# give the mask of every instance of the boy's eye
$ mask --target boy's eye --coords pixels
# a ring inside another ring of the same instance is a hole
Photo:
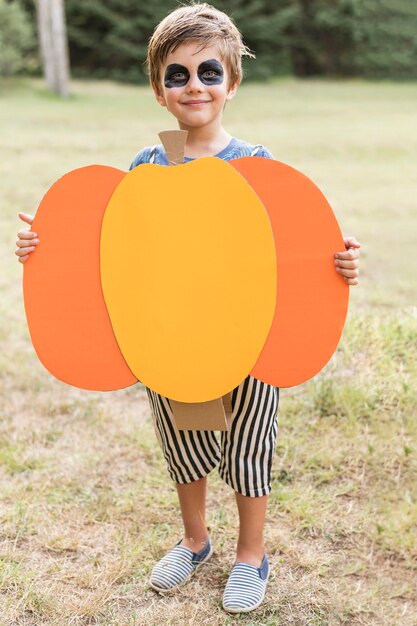
[[[223,81],[224,75],[224,71],[223,67],[220,62],[215,59],[211,59],[202,63],[201,63],[198,69],[198,75],[200,79],[204,84],[211,85],[220,85]]]
[[[189,79],[189,73],[186,67],[179,64],[171,64],[166,68],[164,79],[164,83],[167,88],[182,86],[186,85]]]
[[[173,73],[170,77],[170,80],[174,80],[175,81],[180,80],[180,81],[184,79],[185,78],[185,74],[182,72],[178,72],[174,74]]]
[[[209,70],[207,70],[201,75],[205,78],[214,78],[220,74],[216,71],[212,69]]]

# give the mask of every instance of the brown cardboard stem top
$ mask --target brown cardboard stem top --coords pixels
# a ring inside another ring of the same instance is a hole
[[[186,140],[188,135],[188,131],[180,130],[172,130],[168,131],[162,131],[158,134],[166,153],[169,165],[177,165],[183,163],[184,160]]]

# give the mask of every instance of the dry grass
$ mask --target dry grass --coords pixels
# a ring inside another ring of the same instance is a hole
[[[245,624],[252,626],[408,626],[417,625],[417,464],[416,359],[417,331],[411,237],[416,231],[408,154],[414,144],[406,137],[412,125],[411,101],[416,87],[351,83],[304,83],[285,81],[275,85],[243,88],[234,114],[230,106],[228,128],[238,136],[265,142],[277,156],[310,174],[342,210],[336,212],[366,246],[362,285],[352,290],[351,314],[337,353],[320,375],[301,387],[281,392],[280,431],[274,466],[274,488],[268,512],[267,536],[273,571],[265,603],[252,615],[231,617],[221,610],[221,595],[232,561],[237,526],[232,494],[214,474],[210,480],[209,517],[216,554],[188,585],[169,597],[159,596],[146,587],[151,567],[181,534],[176,498],[154,436],[145,392],[139,385],[114,393],[89,393],[63,385],[42,369],[34,354],[26,330],[20,284],[21,269],[12,254],[17,210],[31,211],[44,191],[60,174],[84,163],[99,162],[125,167],[141,144],[154,143],[156,131],[167,125],[164,116],[154,107],[146,90],[107,84],[76,84],[76,97],[64,104],[46,95],[38,83],[3,83],[0,101],[2,200],[0,219],[1,262],[0,395],[0,622],[1,626],[56,626],[96,624],[101,626]],[[265,95],[262,116],[254,118],[254,102],[260,102]],[[65,241],[73,236],[69,220]]]

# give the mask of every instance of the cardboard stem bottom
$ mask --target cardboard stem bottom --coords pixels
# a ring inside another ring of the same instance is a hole
[[[200,403],[186,403],[170,400],[170,404],[173,411],[174,419],[176,426],[178,430],[224,431],[228,430],[230,424],[232,413],[232,409],[231,392],[222,397],[211,401]]]

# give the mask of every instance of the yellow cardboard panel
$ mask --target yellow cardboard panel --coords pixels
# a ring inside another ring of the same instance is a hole
[[[179,402],[204,402],[219,398],[240,384],[255,365],[270,330],[276,304],[276,259],[274,239],[269,218],[261,201],[246,180],[226,162],[211,156],[173,167],[144,164],[129,172],[117,187],[109,203],[103,220],[100,251],[102,287],[114,332],[122,352],[131,370],[146,386],[163,395]]]

